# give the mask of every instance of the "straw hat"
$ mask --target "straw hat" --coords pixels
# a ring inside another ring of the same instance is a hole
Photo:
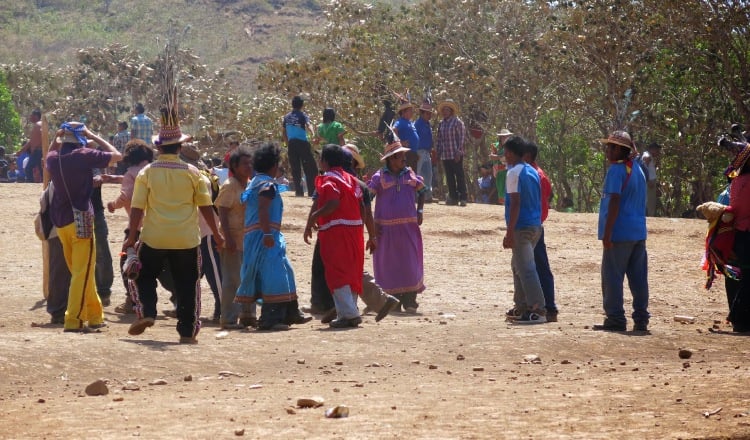
[[[612,144],[622,146],[630,149],[631,151],[634,148],[632,140],[630,136],[626,131],[618,130],[613,132],[605,139],[599,139],[604,144]]]
[[[342,148],[347,150],[352,156],[354,163],[355,161],[354,168],[358,169],[362,169],[365,167],[365,163],[359,151],[358,147],[352,144],[345,144]]]
[[[443,108],[447,107],[451,108],[453,115],[458,115],[459,113],[459,108],[457,104],[451,99],[446,99],[446,100],[438,104],[437,109],[438,113],[442,113]]]
[[[397,153],[410,151],[410,149],[406,147],[403,147],[399,139],[397,137],[394,141],[386,145],[383,156],[380,159],[381,162],[385,162],[387,158]]]
[[[205,165],[201,159],[201,154],[199,150],[195,144],[191,142],[185,142],[181,147],[179,155],[181,159],[185,162],[195,166],[200,169],[205,169]]]
[[[434,113],[435,111],[431,103],[427,100],[425,100],[418,109],[420,111],[426,111],[424,112]]]
[[[514,134],[507,129],[508,128],[504,128],[499,132],[497,134],[498,137],[504,137],[511,136]]]
[[[192,140],[192,136],[182,133],[179,125],[179,121],[175,111],[170,111],[165,108],[161,108],[161,126],[158,135],[153,136],[153,144],[157,146],[163,146],[186,142]]]
[[[410,102],[406,101],[407,102],[402,102],[399,106],[397,112],[399,114],[401,114],[401,112],[406,110],[410,108],[415,108],[415,105]]]

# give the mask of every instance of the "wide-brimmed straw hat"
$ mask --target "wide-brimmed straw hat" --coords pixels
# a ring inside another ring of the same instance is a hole
[[[634,146],[631,138],[629,134],[622,130],[618,130],[613,132],[605,139],[599,139],[604,144],[612,144],[622,146],[633,150]]]
[[[358,147],[352,144],[345,144],[342,148],[347,150],[352,156],[352,158],[355,163],[353,163],[353,167],[357,169],[362,169],[365,167],[365,163],[359,151]]]
[[[403,146],[398,138],[392,142],[386,145],[385,147],[383,156],[380,159],[381,162],[385,162],[387,158],[397,153],[410,151],[409,148]]]
[[[401,112],[410,108],[415,108],[415,105],[410,102],[406,101],[408,102],[401,102],[398,108],[396,112],[400,114]]]
[[[193,165],[200,169],[204,169],[205,165],[201,159],[201,155],[200,151],[194,143],[190,142],[186,142],[181,146],[179,155],[181,159],[185,162]]]
[[[418,109],[420,111],[428,112],[430,113],[434,113],[435,111],[432,105],[429,101],[424,101]]]
[[[439,103],[437,107],[437,111],[441,113],[444,107],[448,107],[451,108],[452,112],[454,115],[458,115],[459,111],[459,108],[457,104],[451,99],[447,99],[444,101]]]
[[[499,132],[497,134],[498,137],[503,137],[512,136],[513,134],[511,131],[506,128],[504,128]]]

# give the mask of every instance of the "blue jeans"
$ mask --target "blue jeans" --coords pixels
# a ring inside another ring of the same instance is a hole
[[[545,307],[548,312],[558,312],[555,301],[554,278],[550,268],[545,241],[544,240],[544,228],[542,227],[540,237],[534,249],[534,258],[536,266],[536,270],[539,278],[545,301]]]
[[[648,323],[650,316],[648,312],[649,289],[648,284],[648,270],[646,244],[645,240],[638,241],[614,242],[612,249],[604,249],[603,253],[601,270],[603,301],[603,306],[607,322],[614,324],[626,324],[623,287],[624,278],[627,277],[633,300],[633,310],[632,317],[635,322]]]
[[[512,249],[511,267],[513,272],[514,290],[514,303],[517,310],[523,311],[530,310],[541,311],[545,306],[545,300],[535,262],[534,249],[541,235],[541,226],[534,226],[513,230],[514,245]]]
[[[425,188],[426,186],[425,200],[432,200],[432,166],[430,154],[430,150],[422,149],[417,150],[418,160],[416,172],[419,176],[423,177]]]
[[[105,217],[104,211],[94,210],[94,229],[96,252],[95,279],[98,294],[100,298],[106,298],[110,297],[114,278],[113,262],[108,241],[108,228]]]

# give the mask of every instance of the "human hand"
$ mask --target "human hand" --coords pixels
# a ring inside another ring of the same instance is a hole
[[[377,237],[369,237],[367,242],[366,244],[366,248],[370,253],[370,254],[374,253],[377,248]]]
[[[513,248],[514,242],[512,234],[508,234],[504,236],[503,241],[503,248],[508,249],[509,249]]]
[[[107,208],[110,213],[114,213],[115,211],[115,207],[114,202],[108,202],[107,204]]]

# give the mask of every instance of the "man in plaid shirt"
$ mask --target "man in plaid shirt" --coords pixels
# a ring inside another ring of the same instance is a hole
[[[439,123],[436,144],[436,152],[443,164],[448,190],[448,196],[446,200],[446,205],[453,205],[466,206],[467,196],[467,189],[463,165],[465,134],[465,124],[457,117],[458,105],[450,99],[438,104],[438,111],[444,119]]]
[[[144,141],[149,145],[153,145],[152,139],[153,131],[151,119],[145,115],[145,109],[142,103],[137,103],[135,109],[136,114],[130,121],[131,128],[130,135],[131,139],[140,139]]]

